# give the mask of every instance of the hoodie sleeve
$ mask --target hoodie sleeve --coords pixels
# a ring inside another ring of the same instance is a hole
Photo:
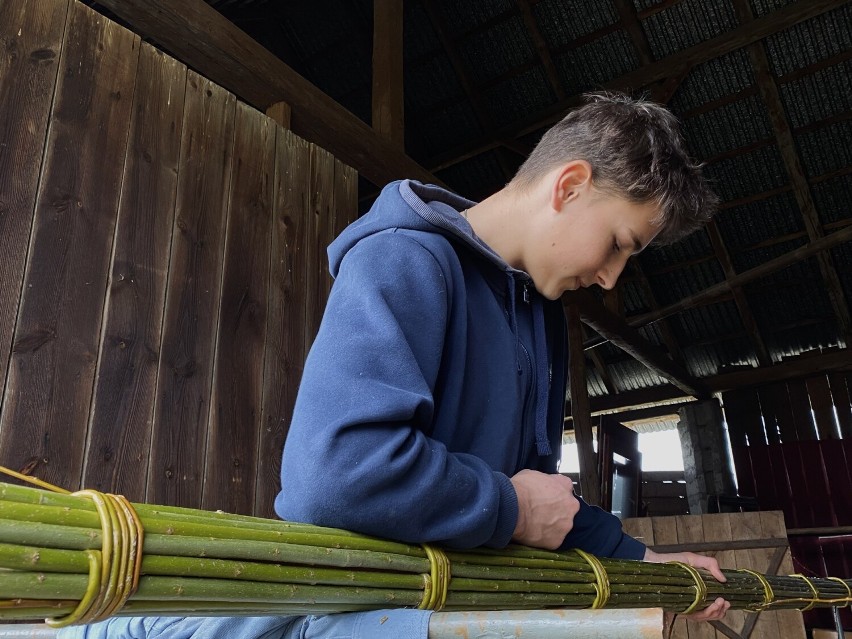
[[[615,516],[598,507],[589,505],[582,499],[578,497],[580,508],[574,519],[574,526],[565,539],[559,550],[578,548],[596,556],[639,560],[643,559],[645,552],[645,545],[623,532],[620,520]]]
[[[307,359],[282,462],[282,490],[276,500],[276,510],[281,518],[341,528],[413,543],[433,541],[455,547],[506,546],[517,522],[517,498],[509,479],[473,455],[452,452],[424,432],[431,424],[435,409],[433,391],[440,364],[449,311],[446,275],[438,259],[412,236],[403,232],[385,231],[360,240],[343,259],[318,334]]]

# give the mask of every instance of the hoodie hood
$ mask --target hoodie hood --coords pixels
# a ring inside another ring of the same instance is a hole
[[[536,421],[535,434],[537,453],[543,457],[552,453],[547,432],[547,413],[550,389],[550,377],[549,356],[545,331],[544,300],[535,290],[528,274],[509,265],[485,243],[477,237],[462,213],[477,203],[433,185],[425,185],[413,179],[388,183],[368,212],[346,228],[328,247],[329,268],[332,276],[336,278],[342,261],[347,252],[361,240],[376,233],[395,228],[438,233],[463,244],[489,262],[493,264],[497,272],[503,272],[509,303],[509,320],[516,339],[516,349],[519,359],[521,350],[517,321],[517,285],[523,284],[523,302],[532,305],[535,360],[536,364]]]

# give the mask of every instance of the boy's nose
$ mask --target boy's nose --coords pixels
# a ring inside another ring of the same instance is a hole
[[[619,264],[612,266],[602,268],[597,275],[598,283],[603,289],[608,290],[613,289],[627,262],[620,262]]]

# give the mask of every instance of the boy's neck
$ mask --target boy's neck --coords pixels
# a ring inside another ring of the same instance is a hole
[[[467,218],[477,236],[502,258],[508,264],[514,268],[523,270],[523,249],[526,233],[533,213],[532,198],[514,188],[505,187],[467,210]]]

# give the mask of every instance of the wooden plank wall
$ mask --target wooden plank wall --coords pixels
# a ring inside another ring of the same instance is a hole
[[[0,5],[0,245],[0,463],[71,489],[84,486],[126,494],[130,499],[271,516],[282,448],[306,351],[315,335],[330,285],[324,248],[358,214],[355,171],[235,99],[232,95],[75,0],[4,0]]]
[[[740,494],[756,497],[761,510],[779,509],[784,511],[788,526],[792,528],[852,525],[852,409],[850,402],[851,373],[832,373],[759,387],[733,390],[722,395]]]
[[[746,568],[764,573],[776,571],[779,575],[794,573],[790,551],[788,547],[783,513],[779,511],[766,512],[728,513],[693,516],[652,517],[628,519],[623,522],[624,530],[650,547],[666,552],[692,550],[716,557],[723,568]],[[722,622],[692,622],[680,617],[676,617],[671,639],[804,639],[805,633],[801,612],[784,610],[759,613],[730,611]],[[776,546],[769,548],[729,548],[734,540],[775,540]],[[701,550],[702,546],[713,546],[712,550]]]

